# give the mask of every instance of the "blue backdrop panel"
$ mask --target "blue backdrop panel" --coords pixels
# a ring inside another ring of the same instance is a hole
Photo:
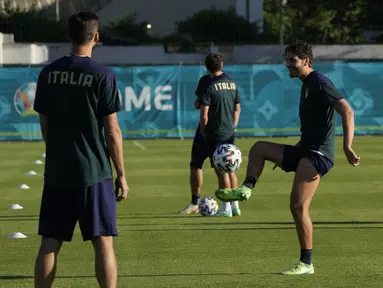
[[[118,115],[120,125],[125,138],[156,138],[193,137],[200,113],[194,107],[195,91],[199,78],[205,74],[204,66],[140,66],[138,67],[113,67],[118,83],[123,110]],[[237,136],[288,136],[299,135],[299,125],[298,110],[301,82],[296,79],[290,79],[284,65],[227,65],[224,70],[236,81],[242,100],[242,110]],[[316,64],[315,68],[326,75],[332,80],[354,109],[356,118],[356,134],[381,134],[383,125],[383,99],[380,95],[383,81],[383,63],[329,63]],[[42,140],[37,114],[33,110],[37,76],[43,67],[31,68],[0,68],[0,140]],[[338,133],[342,133],[339,116],[337,120]]]

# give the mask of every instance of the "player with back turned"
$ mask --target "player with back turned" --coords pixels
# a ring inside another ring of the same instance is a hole
[[[314,267],[312,263],[313,229],[309,212],[311,201],[317,190],[320,180],[333,167],[335,158],[335,134],[336,124],[335,120],[336,112],[341,116],[344,134],[343,139],[343,150],[348,161],[353,166],[359,166],[360,158],[352,148],[354,132],[354,112],[347,102],[329,79],[312,68],[313,55],[311,46],[304,42],[299,41],[285,48],[285,62],[291,78],[299,78],[302,82],[299,109],[299,114],[301,125],[301,140],[294,146],[262,141],[256,143],[251,149],[249,154],[246,179],[241,187],[234,189],[221,189],[216,191],[216,197],[224,201],[248,200],[262,172],[266,160],[274,163],[286,172],[296,172],[290,198],[290,209],[295,221],[301,252],[299,262],[289,270],[281,273],[287,275],[314,274]]]
[[[211,167],[214,167],[212,160],[213,155],[216,148],[223,144],[234,144],[235,138],[235,131],[238,124],[240,112],[240,97],[235,83],[227,74],[223,72],[223,58],[220,54],[210,53],[205,60],[205,64],[208,74],[202,77],[199,82],[196,92],[197,99],[196,104],[196,108],[200,110],[200,121],[195,134],[192,149],[190,167],[190,183],[192,195],[192,201],[179,213],[183,214],[189,214],[194,212],[198,212],[198,203],[200,196],[200,192],[202,185],[202,167],[206,159],[210,157]],[[237,187],[237,177],[235,172],[225,174],[215,169],[219,184],[219,188],[232,188]],[[238,205],[238,201],[234,201],[233,203],[223,202],[221,210],[214,216],[221,217],[241,216],[241,212]]]
[[[44,179],[44,186],[41,204],[38,234],[42,236],[41,244],[35,264],[35,288],[51,287],[54,280],[57,263],[57,256],[64,241],[71,242],[77,220],[79,222],[83,240],[92,242],[95,253],[95,270],[100,287],[116,288],[117,283],[117,267],[113,244],[113,236],[117,236],[116,219],[116,202],[126,199],[128,192],[123,159],[122,134],[117,121],[117,112],[121,110],[116,80],[112,71],[91,60],[92,50],[99,40],[98,25],[98,17],[92,13],[81,12],[70,17],[68,24],[68,35],[72,43],[72,53],[57,60],[44,68],[39,74],[34,108],[39,114],[41,129],[46,146],[46,159]],[[114,188],[110,158],[112,158],[117,175]],[[117,193],[122,190],[121,196]]]

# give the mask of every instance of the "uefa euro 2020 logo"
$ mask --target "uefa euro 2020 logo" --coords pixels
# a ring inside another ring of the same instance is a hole
[[[38,114],[33,110],[33,108],[35,97],[36,87],[36,83],[32,82],[30,82],[22,85],[16,92],[14,98],[14,105],[16,110],[18,114],[24,117],[25,117]]]

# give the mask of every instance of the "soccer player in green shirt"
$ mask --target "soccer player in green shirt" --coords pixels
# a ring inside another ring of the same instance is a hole
[[[223,72],[223,58],[220,54],[211,53],[205,58],[205,63],[208,73],[200,79],[196,92],[197,99],[196,104],[196,108],[200,110],[200,121],[195,134],[192,149],[190,167],[190,183],[192,195],[192,201],[179,213],[183,214],[189,214],[198,212],[198,205],[202,183],[202,167],[206,159],[210,157],[211,167],[214,167],[212,160],[213,155],[216,148],[223,144],[234,144],[235,138],[235,131],[238,124],[240,112],[240,98],[236,84],[227,74]],[[241,212],[237,201],[230,202],[223,202],[221,210],[214,215],[217,217],[225,217],[240,216]],[[237,177],[235,172],[231,173],[223,173],[215,169],[219,182],[219,188],[232,188],[237,187]]]
[[[68,35],[72,42],[72,53],[58,59],[45,67],[41,72],[38,79],[34,109],[39,115],[42,133],[46,146],[46,158],[43,191],[40,212],[38,233],[42,238],[35,266],[35,287],[51,287],[54,280],[57,263],[57,257],[64,242],[71,242],[76,224],[78,221],[83,240],[92,242],[95,254],[95,270],[100,287],[116,287],[117,279],[117,267],[112,238],[118,235],[116,223],[117,219],[116,202],[127,199],[128,187],[125,174],[121,131],[117,119],[117,114],[121,109],[116,79],[113,71],[97,63],[91,59],[93,48],[99,40],[98,17],[90,12],[80,12],[69,18],[68,25]],[[117,174],[114,188],[110,158],[113,162]],[[121,195],[116,194],[121,189]]]

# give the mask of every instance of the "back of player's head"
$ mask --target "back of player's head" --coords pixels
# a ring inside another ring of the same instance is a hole
[[[209,72],[214,73],[219,71],[222,70],[223,60],[223,56],[219,54],[215,53],[211,53],[209,54],[208,54],[205,60],[205,64],[206,68]]]
[[[89,12],[81,12],[73,15],[69,18],[68,23],[68,36],[73,43],[77,45],[84,45],[88,44],[94,40],[96,35],[98,32],[98,17],[96,14]]]
[[[295,56],[302,60],[309,58],[310,62],[310,66],[313,59],[313,55],[312,48],[308,43],[302,41],[298,41],[294,43],[289,45],[285,48],[285,52],[284,55],[286,56],[287,53],[290,52]]]

